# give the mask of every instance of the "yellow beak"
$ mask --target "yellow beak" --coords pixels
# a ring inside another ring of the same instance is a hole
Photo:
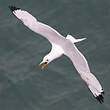
[[[41,68],[41,69],[45,69],[44,68],[47,64],[47,62],[41,62],[40,65],[44,64],[43,65]]]
[[[43,62],[40,62],[40,66],[41,65],[45,62],[41,61]]]

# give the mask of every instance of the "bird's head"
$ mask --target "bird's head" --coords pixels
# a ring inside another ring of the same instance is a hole
[[[45,66],[51,62],[51,61],[48,55],[44,57],[40,64],[41,65],[42,65],[41,69],[44,69]]]

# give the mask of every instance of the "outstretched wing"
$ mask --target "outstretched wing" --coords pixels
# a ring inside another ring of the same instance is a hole
[[[93,94],[100,103],[102,103],[104,98],[103,97],[104,92],[99,82],[96,78],[90,71],[87,61],[83,55],[82,54],[77,48],[74,44],[69,44],[69,47],[73,47],[71,49],[67,49],[65,52],[65,55],[69,57],[76,69],[79,73],[81,77],[86,83],[88,87]]]
[[[52,43],[53,42],[54,43],[59,41],[60,40],[65,38],[54,29],[47,25],[40,22],[36,20],[36,18],[31,15],[31,14],[26,11],[22,10],[19,8],[17,8],[13,6],[9,6],[10,9],[16,17],[22,21],[24,25],[25,25],[30,29],[35,32],[43,36],[47,39]]]

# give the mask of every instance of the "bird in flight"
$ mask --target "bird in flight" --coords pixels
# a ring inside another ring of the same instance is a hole
[[[40,22],[33,16],[28,12],[19,8],[18,8],[14,6],[9,6],[10,9],[15,16],[20,20],[21,20],[23,24],[36,33],[40,34],[40,35],[45,37],[51,44],[52,45],[52,49],[51,49],[50,53],[45,56],[40,64],[41,65],[42,65],[41,69],[44,69],[44,67],[55,59],[61,57],[59,56],[65,55],[71,60],[74,66],[80,75],[81,77],[87,85],[90,90],[96,99],[102,104],[104,101],[104,96],[103,98],[104,91],[101,85],[95,76],[91,73],[86,59],[83,55],[77,48],[74,44],[83,40],[85,40],[85,38],[79,39],[75,39],[73,36],[69,35],[68,34],[66,38],[56,31],[56,30],[49,26],[45,24]]]

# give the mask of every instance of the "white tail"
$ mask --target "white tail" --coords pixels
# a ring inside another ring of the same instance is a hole
[[[70,40],[73,44],[74,43],[82,41],[86,39],[87,38],[76,39],[72,36],[71,35],[67,35],[66,39]]]

